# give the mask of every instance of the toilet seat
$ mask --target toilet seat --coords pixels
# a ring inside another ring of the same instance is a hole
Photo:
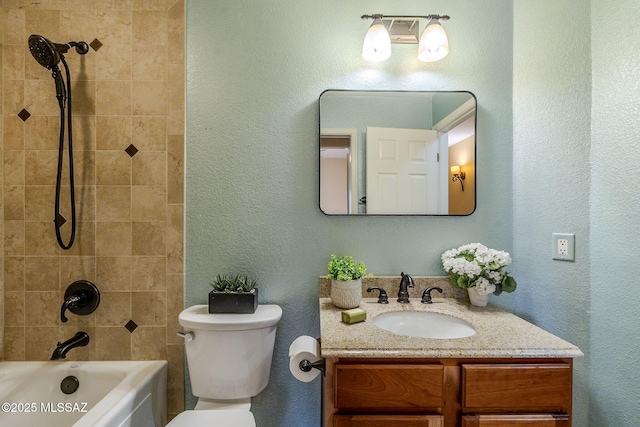
[[[236,427],[256,427],[255,420],[252,413],[248,411],[238,410],[188,410],[176,416],[166,427],[227,427],[231,426]]]

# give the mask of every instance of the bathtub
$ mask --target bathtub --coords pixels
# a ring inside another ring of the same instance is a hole
[[[166,392],[167,388],[167,361],[70,361],[26,362],[0,362],[0,426],[99,427],[163,427],[167,422]],[[64,380],[64,388],[68,393],[77,388],[71,395],[63,393],[61,384],[66,377],[76,377]]]

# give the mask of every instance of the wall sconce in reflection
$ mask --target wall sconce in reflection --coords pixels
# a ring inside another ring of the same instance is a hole
[[[459,181],[461,185],[461,190],[464,191],[464,187],[463,182],[466,176],[465,172],[461,170],[460,166],[456,165],[457,166],[451,166],[452,181]]]
[[[423,62],[431,62],[441,60],[449,54],[448,38],[439,21],[445,21],[451,18],[447,15],[438,15],[414,16],[374,14],[372,15],[363,15],[361,19],[374,19],[365,37],[362,56],[366,60],[373,62],[380,62],[389,58],[391,54],[391,44],[418,44],[418,59]],[[430,20],[422,34],[418,39],[419,27],[419,19],[425,19]]]

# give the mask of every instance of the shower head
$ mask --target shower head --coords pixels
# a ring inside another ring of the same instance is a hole
[[[68,52],[71,47],[75,47],[77,53],[83,55],[87,53],[89,48],[86,42],[74,42],[72,41],[66,44],[62,44],[54,43],[42,36],[33,34],[29,37],[28,42],[30,52],[37,62],[44,67],[50,70],[55,71],[62,55],[63,54]]]

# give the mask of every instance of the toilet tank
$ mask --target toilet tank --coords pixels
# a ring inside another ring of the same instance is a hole
[[[259,305],[254,314],[209,314],[207,305],[196,305],[182,311],[179,316],[179,322],[185,332],[193,332],[194,336],[193,340],[185,340],[185,346],[193,396],[208,399],[233,399],[254,397],[265,388],[269,378],[277,325],[282,315],[282,309],[276,305]]]

